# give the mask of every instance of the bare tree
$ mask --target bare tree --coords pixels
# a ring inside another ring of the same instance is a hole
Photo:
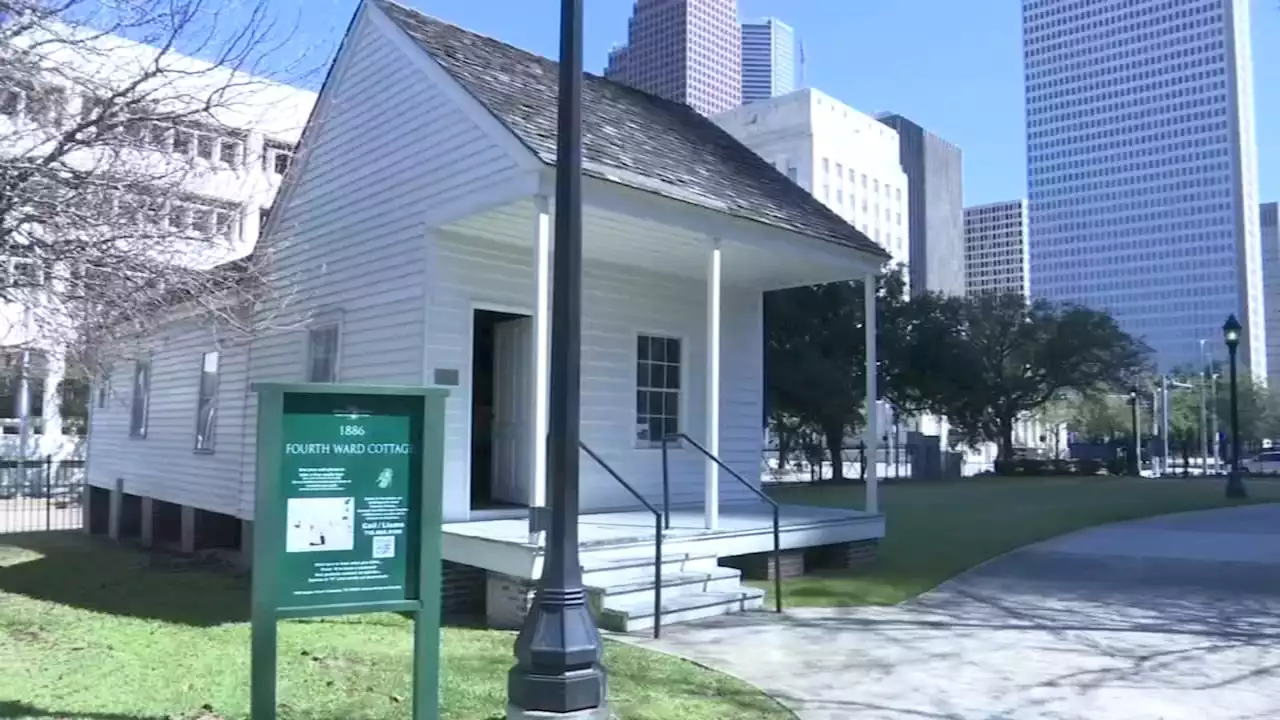
[[[279,284],[265,282],[270,258],[241,239],[242,208],[197,189],[237,183],[248,162],[245,128],[271,122],[283,98],[282,87],[263,78],[299,77],[304,71],[277,58],[289,35],[269,13],[264,0],[0,0],[0,255],[6,265],[0,276],[0,302],[22,309],[22,341],[64,345],[88,366],[104,342],[139,336],[153,329],[160,315],[180,304],[186,317],[206,316],[218,327],[247,332],[265,320],[258,306],[283,307]]]

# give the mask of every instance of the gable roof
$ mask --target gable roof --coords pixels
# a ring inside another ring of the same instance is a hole
[[[685,105],[660,98],[589,73],[583,73],[583,174],[644,190],[819,239],[887,259],[888,253],[716,124]],[[546,164],[556,164],[558,86],[559,63],[444,22],[388,0],[372,0],[387,16]]]

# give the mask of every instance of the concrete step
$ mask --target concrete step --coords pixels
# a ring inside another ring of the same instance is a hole
[[[677,572],[666,572],[660,577],[664,599],[678,595],[705,592],[734,591],[741,588],[741,573],[735,568],[717,567]],[[598,608],[613,605],[624,605],[633,600],[648,602],[651,606],[654,590],[654,578],[652,574],[644,578],[605,586],[587,584],[593,607]]]
[[[743,587],[732,591],[698,592],[677,595],[669,599],[664,597],[661,610],[661,621],[664,626],[727,614],[762,609],[765,592],[755,588]],[[598,613],[598,622],[602,628],[617,632],[634,632],[652,629],[654,622],[652,597],[635,596],[631,599],[617,605],[607,605]]]
[[[584,552],[581,558],[584,584],[591,587],[607,587],[647,581],[652,582],[655,558],[652,548],[647,552]],[[662,575],[673,575],[686,572],[710,572],[719,567],[716,554],[703,551],[686,551],[664,548],[662,559]]]

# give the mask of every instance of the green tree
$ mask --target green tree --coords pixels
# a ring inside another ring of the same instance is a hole
[[[765,297],[766,353],[766,387],[771,425],[787,450],[799,447],[810,433],[821,436],[833,461],[833,479],[842,479],[842,451],[846,435],[859,429],[864,422],[865,390],[865,313],[862,283],[841,282],[770,292]],[[900,268],[890,270],[877,280],[877,318],[881,328],[900,313],[897,308],[905,303],[905,280]],[[882,332],[877,348],[886,348],[885,336]]]
[[[1078,393],[1073,396],[1067,424],[1068,430],[1091,442],[1101,442],[1132,435],[1132,420],[1127,395],[1103,390]]]
[[[1018,293],[1007,293],[958,298],[931,297],[924,304],[910,303],[916,311],[934,314],[931,320],[919,322],[928,330],[905,337],[903,368],[913,368],[898,384],[914,386],[928,410],[947,416],[952,426],[971,441],[985,440],[999,443],[1001,460],[1012,457],[1014,425],[1020,418],[1038,411],[1067,392],[1088,393],[1104,388],[1120,389],[1145,368],[1147,348],[1123,331],[1108,314],[1080,306],[1054,304],[1043,301],[1029,303]]]

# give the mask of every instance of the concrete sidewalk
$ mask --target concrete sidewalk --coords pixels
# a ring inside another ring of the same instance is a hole
[[[1048,720],[1259,720],[1280,718],[1280,504],[1163,517],[1087,530],[1011,553],[972,571],[909,603],[888,608],[800,609],[782,616],[760,613],[668,628],[660,641],[632,637],[629,641],[683,655],[751,681],[782,701],[806,720]]]

